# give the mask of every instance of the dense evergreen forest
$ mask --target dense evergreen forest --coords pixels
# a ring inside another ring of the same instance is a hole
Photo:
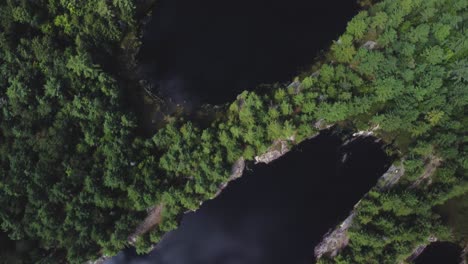
[[[321,263],[395,263],[405,260],[417,245],[428,243],[428,236],[466,243],[465,231],[445,225],[434,208],[468,191],[468,88],[468,0],[384,0],[361,12],[349,22],[345,33],[335,41],[325,57],[287,86],[277,84],[258,92],[244,92],[207,126],[178,116],[166,118],[167,124],[149,138],[138,134],[138,117],[125,101],[125,95],[133,86],[123,79],[122,69],[132,68],[132,51],[137,47],[140,24],[139,12],[148,4],[143,1],[117,0],[66,1],[62,0],[15,1],[5,0],[0,5],[0,225],[10,239],[36,242],[41,249],[16,257],[28,264],[33,258],[35,263],[79,263],[106,255],[113,255],[129,243],[129,237],[151,208],[158,205],[162,208],[162,219],[158,226],[135,240],[140,253],[158,241],[164,233],[175,228],[183,212],[198,208],[201,201],[212,198],[229,177],[232,164],[242,157],[248,161],[263,153],[278,139],[295,145],[328,125],[359,131],[370,131],[392,146],[396,164],[405,168],[405,175],[394,188],[384,191],[373,190],[358,205],[356,218],[349,232],[350,243],[336,258],[321,258]]]

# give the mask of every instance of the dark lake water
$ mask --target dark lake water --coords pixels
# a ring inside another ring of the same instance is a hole
[[[429,245],[414,261],[415,264],[460,264],[462,260],[461,257],[462,252],[462,248],[458,245],[453,243],[447,242],[434,242]]]
[[[162,94],[170,97],[177,102],[187,101],[195,105],[202,103],[220,104],[234,100],[237,94],[244,90],[252,90],[259,84],[289,81],[303,69],[311,64],[320,50],[325,49],[344,31],[347,23],[357,12],[357,0],[324,0],[320,1],[304,0],[281,1],[277,0],[242,0],[230,1],[208,0],[158,0],[150,22],[146,26],[139,57],[143,74]]]
[[[179,228],[166,236],[153,252],[146,256],[137,256],[130,249],[107,262],[107,264],[134,263],[185,264],[310,264],[314,261],[313,249],[327,231],[345,219],[354,205],[376,182],[389,166],[389,160],[379,144],[374,142],[374,138],[357,140],[345,146],[339,138],[325,132],[317,137],[301,144],[288,154],[268,165],[256,165],[247,170],[243,177],[233,182],[215,199],[207,202],[196,212],[185,215]]]

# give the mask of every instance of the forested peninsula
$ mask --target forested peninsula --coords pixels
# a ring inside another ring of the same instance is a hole
[[[206,120],[192,119],[185,113],[165,113],[155,133],[149,136],[141,132],[141,119],[127,98],[140,85],[134,72],[142,22],[153,2],[122,0],[63,1],[59,0],[17,1],[7,0],[0,4],[0,226],[7,239],[35,243],[37,249],[13,256],[0,250],[3,259],[13,258],[20,263],[79,263],[113,255],[131,243],[141,252],[151,249],[165,233],[176,228],[184,212],[197,209],[203,201],[213,198],[230,179],[232,166],[240,161],[251,161],[278,146],[291,147],[327,128],[371,133],[385,143],[395,166],[404,169],[404,175],[391,189],[379,190],[377,186],[366,195],[355,209],[354,220],[348,231],[349,243],[336,257],[322,256],[319,263],[400,263],[405,261],[418,246],[429,243],[431,237],[467,245],[465,226],[447,225],[440,216],[442,210],[436,209],[457,196],[459,205],[467,202],[468,182],[468,31],[468,0],[384,0],[369,5],[348,23],[346,30],[308,71],[301,73],[288,85],[272,84],[260,90],[242,92],[234,102],[221,106]],[[163,112],[164,105],[162,101],[153,103]]]

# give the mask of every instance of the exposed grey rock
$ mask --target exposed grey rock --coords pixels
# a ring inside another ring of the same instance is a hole
[[[273,143],[273,144],[268,150],[268,151],[261,155],[255,157],[255,164],[262,163],[268,164],[269,163],[277,159],[285,154],[290,150],[288,146],[288,144],[286,140],[278,140]]]
[[[245,168],[245,159],[242,157],[240,157],[233,165],[231,169],[231,174],[227,181],[222,184],[221,185],[218,190],[214,197],[216,197],[221,193],[224,188],[226,188],[229,183],[230,182],[242,176],[243,172]]]
[[[165,206],[161,203],[156,206],[147,209],[148,214],[144,221],[142,222],[128,238],[127,240],[130,245],[134,245],[135,244],[138,237],[146,233],[150,230],[152,229],[159,224],[162,220],[162,212]]]
[[[106,261],[112,257],[107,256],[103,256],[98,259],[96,260],[90,260],[85,262],[85,264],[101,264],[105,262]]]
[[[231,172],[231,174],[229,178],[229,181],[236,179],[242,176],[243,172],[243,171],[245,168],[245,161],[243,157],[240,157],[234,164],[232,167]]]
[[[467,242],[462,252],[461,256],[462,262],[459,264],[468,264],[468,242]]]
[[[321,258],[324,255],[326,255],[333,258],[337,255],[342,248],[346,247],[349,241],[349,238],[347,234],[347,231],[351,225],[356,212],[352,212],[343,222],[342,224],[338,226],[335,230],[329,232],[325,235],[323,239],[314,249],[314,253],[317,259]]]
[[[6,104],[7,104],[7,99],[6,98],[0,97],[0,107],[1,107]]]
[[[389,169],[381,176],[377,183],[377,186],[378,190],[387,190],[396,184],[399,180],[404,174],[405,171],[403,165],[399,166],[391,165]]]
[[[415,188],[419,186],[424,182],[427,182],[427,184],[431,184],[432,180],[431,178],[435,171],[441,163],[442,159],[438,157],[431,155],[426,159],[426,163],[423,172],[419,178],[413,182],[413,183],[410,188]]]
[[[331,230],[324,235],[322,240],[314,249],[314,253],[316,258],[318,259],[325,255],[330,257],[334,257],[344,248],[348,245],[349,239],[347,232],[351,226],[356,213],[355,209],[359,206],[361,199],[354,207],[353,211],[350,214],[340,225],[333,230]],[[380,177],[377,183],[377,190],[382,191],[391,187],[396,184],[401,177],[404,173],[404,168],[393,165],[391,165],[389,169]]]
[[[373,50],[377,45],[377,43],[373,41],[368,41],[362,45],[362,47],[367,49],[369,50]]]
[[[407,258],[405,262],[400,262],[400,264],[408,263],[409,262],[413,262],[424,250],[429,244],[437,241],[438,240],[436,236],[431,235],[427,240],[427,243],[425,244],[420,245],[414,249],[411,255]]]
[[[364,136],[372,136],[374,134],[373,131],[359,131],[355,133],[353,133],[353,137]]]
[[[357,131],[359,132],[353,133],[353,137],[358,137],[362,136],[366,137],[369,136],[373,136],[374,132],[380,128],[380,125],[378,124],[372,127],[367,130]]]
[[[334,125],[330,124],[327,124],[325,120],[324,119],[320,119],[318,120],[313,124],[314,128],[321,130],[330,128],[330,127]]]
[[[290,83],[288,87],[286,88],[292,88],[294,89],[294,93],[297,94],[299,93],[301,89],[300,90],[301,86],[301,82],[300,82],[297,80],[293,81],[295,82]]]

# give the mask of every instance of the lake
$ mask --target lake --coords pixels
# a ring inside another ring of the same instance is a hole
[[[141,75],[151,83],[154,90],[178,103],[187,102],[187,105],[198,105],[202,103],[221,104],[233,101],[240,92],[253,89],[262,83],[290,82],[292,78],[311,65],[321,50],[325,49],[344,32],[347,23],[358,11],[356,0],[331,0],[321,1],[299,0],[282,1],[278,0],[242,0],[230,1],[208,0],[158,0],[151,19],[145,28],[139,58]]]
[[[388,168],[390,161],[382,149],[381,144],[374,142],[375,138],[367,138],[356,140],[345,146],[339,137],[328,132],[324,132],[315,138],[302,143],[281,158],[267,165],[263,164],[249,166],[241,178],[229,184],[217,198],[206,202],[198,211],[185,215],[179,228],[166,236],[148,256],[137,256],[129,249],[110,260],[106,264],[134,263],[185,264],[276,264],[292,264],[313,263],[315,246],[329,229],[334,227],[346,218],[354,206]]]

